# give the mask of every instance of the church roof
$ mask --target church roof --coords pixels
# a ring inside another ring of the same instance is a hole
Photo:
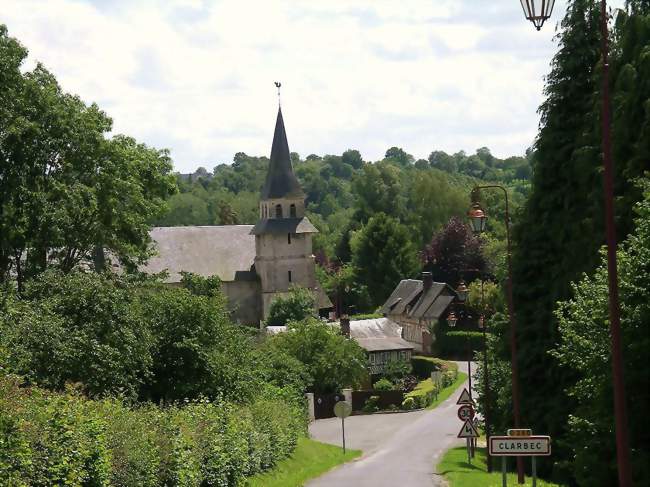
[[[206,277],[216,275],[224,281],[249,280],[251,275],[250,270],[254,263],[255,253],[255,237],[251,235],[252,225],[229,225],[227,226],[194,226],[172,227],[154,227],[150,233],[157,254],[149,259],[148,264],[139,270],[148,273],[156,273],[167,270],[169,275],[165,282],[180,282],[181,278],[180,271],[192,272]]]
[[[304,193],[293,171],[290,157],[290,153],[281,110],[279,108],[277,117],[268,171],[266,181],[261,194],[261,199],[290,198],[304,198]]]
[[[250,232],[252,235],[267,234],[281,234],[290,233],[294,234],[307,233],[318,233],[318,231],[306,216],[301,218],[290,218],[268,219],[259,220]]]

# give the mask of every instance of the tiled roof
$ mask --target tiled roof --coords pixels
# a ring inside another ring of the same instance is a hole
[[[157,254],[140,270],[147,273],[156,273],[167,270],[169,275],[165,282],[180,282],[180,271],[190,272],[205,276],[217,275],[224,281],[256,279],[251,272],[255,256],[255,237],[251,235],[252,225],[229,225],[222,226],[154,227],[150,233]]]
[[[400,282],[386,301],[381,310],[382,313],[389,316],[407,316],[411,318],[431,320],[440,318],[444,313],[456,296],[455,291],[445,283],[440,283],[434,282],[429,289],[425,290],[421,280],[417,280],[407,279]]]

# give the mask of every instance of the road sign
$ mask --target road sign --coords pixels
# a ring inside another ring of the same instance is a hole
[[[465,421],[469,419],[473,419],[475,415],[474,409],[473,409],[472,405],[468,404],[464,404],[459,407],[458,412],[458,417],[461,421]]]
[[[490,456],[547,456],[551,455],[551,440],[549,436],[534,436],[522,437],[500,436],[490,436],[488,443]]]
[[[509,436],[524,437],[532,436],[532,430],[530,429],[508,429],[507,431],[507,435]]]
[[[471,398],[467,389],[465,388],[464,387],[463,391],[456,404],[460,405],[463,404],[469,404],[473,406],[474,402]]]
[[[458,438],[475,438],[480,436],[477,430],[473,425],[471,420],[466,420],[463,426],[458,434]]]
[[[334,409],[334,415],[340,418],[345,418],[351,415],[352,409],[351,405],[345,401],[340,401],[335,404]]]

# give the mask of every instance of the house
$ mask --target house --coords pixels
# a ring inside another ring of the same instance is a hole
[[[222,288],[227,298],[234,319],[241,323],[257,325],[268,316],[273,299],[287,294],[290,287],[295,285],[309,289],[315,294],[317,309],[331,308],[332,304],[317,282],[315,271],[315,262],[312,250],[312,237],[317,231],[305,214],[305,195],[293,171],[282,112],[278,109],[268,171],[259,206],[259,219],[255,225],[162,227],[152,228],[151,235],[156,253],[141,270],[147,273],[168,272],[167,282],[172,285],[181,282],[181,272],[191,272],[205,277],[216,275],[222,280]]]
[[[371,375],[376,375],[382,373],[389,362],[398,361],[411,361],[414,345],[401,338],[403,328],[388,318],[383,318],[360,320],[351,320],[343,315],[340,322],[328,322],[330,326],[340,328],[341,333],[345,336],[356,341],[367,352],[368,360],[368,369]],[[286,326],[268,326],[265,331],[271,335],[288,331]]]
[[[383,318],[359,320],[350,320],[343,316],[340,321],[341,333],[356,341],[367,352],[370,374],[375,375],[383,373],[388,363],[398,361],[406,361],[410,363],[414,347],[415,346],[402,338],[402,329],[400,325],[387,318]]]
[[[456,293],[451,287],[444,283],[434,282],[430,272],[422,272],[422,280],[405,279],[401,281],[384,304],[381,310],[382,314],[402,327],[402,338],[411,343],[416,351],[424,353],[431,353],[431,346],[433,339],[432,329],[439,319],[446,316],[450,306],[457,297]]]

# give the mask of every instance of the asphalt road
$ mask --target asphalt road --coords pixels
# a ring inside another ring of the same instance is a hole
[[[434,472],[435,467],[444,452],[452,446],[461,445],[465,442],[456,437],[462,425],[458,419],[456,401],[465,384],[434,410],[394,414],[381,414],[361,416],[353,416],[346,419],[346,447],[363,450],[363,456],[359,459],[344,465],[307,484],[310,487],[419,487],[445,486],[446,482]],[[315,421],[310,427],[310,434],[318,441],[341,445],[341,424],[338,418]],[[466,364],[461,366],[461,370],[466,372]]]

